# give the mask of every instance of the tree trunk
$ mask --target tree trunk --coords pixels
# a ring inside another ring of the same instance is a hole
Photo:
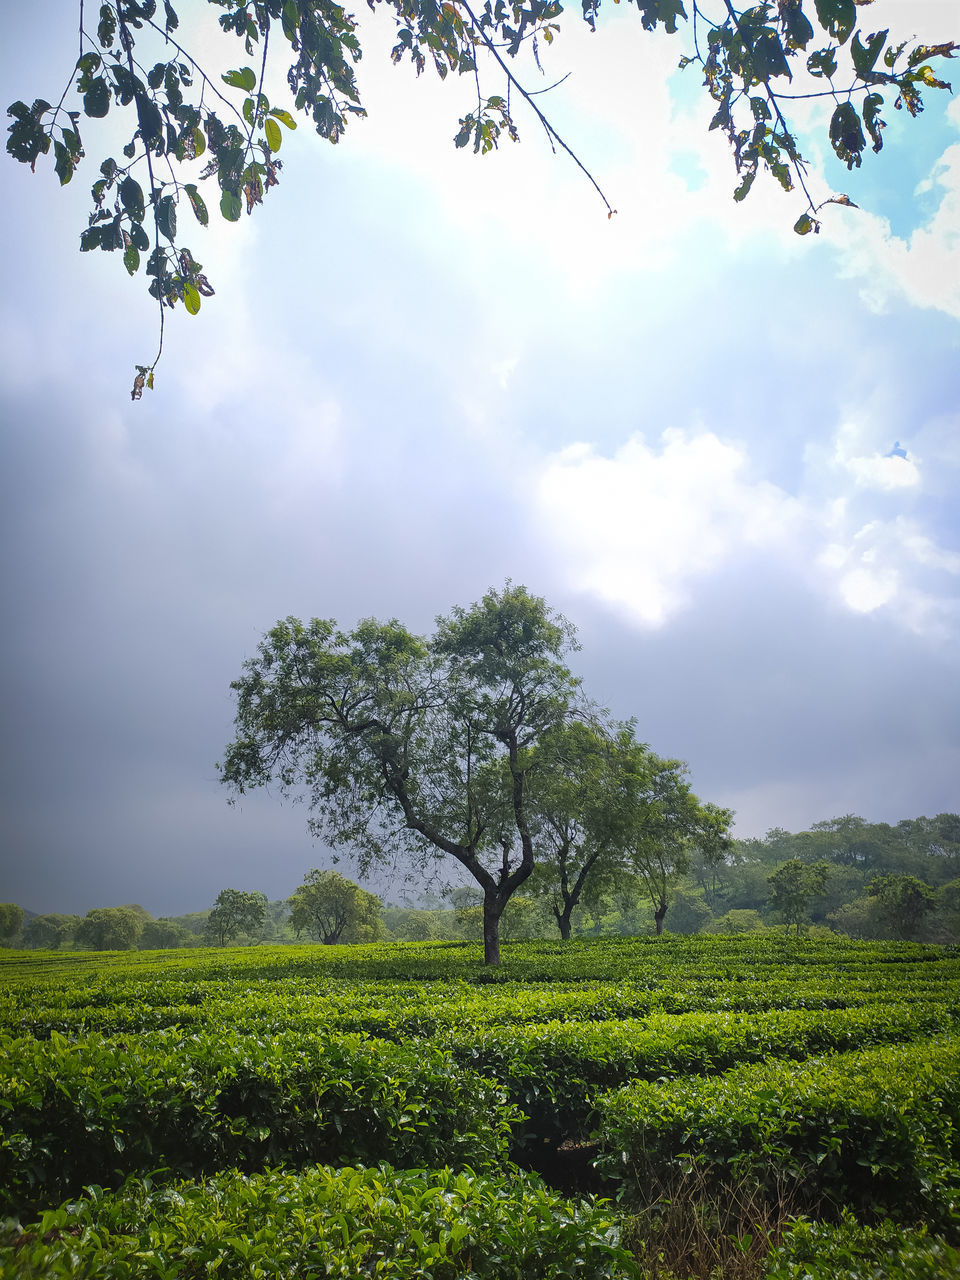
[[[663,923],[667,910],[667,901],[661,901],[657,906],[654,913],[655,931],[657,936],[662,935],[663,929]]]
[[[500,965],[499,921],[504,905],[493,898],[485,895],[483,909],[484,964],[488,966]]]
[[[571,923],[572,905],[559,914],[554,913],[562,941],[569,941],[571,934]]]

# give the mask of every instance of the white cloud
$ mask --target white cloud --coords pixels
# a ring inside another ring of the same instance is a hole
[[[915,488],[921,484],[921,472],[916,462],[911,456],[904,456],[906,450],[881,452],[876,446],[876,432],[871,428],[849,421],[842,424],[836,435],[833,462],[851,477],[858,488],[891,491]]]
[[[739,550],[786,544],[802,518],[799,505],[776,485],[747,478],[744,451],[707,431],[692,435],[670,428],[662,434],[659,448],[648,445],[642,436],[634,436],[611,457],[602,457],[588,444],[573,445],[548,459],[539,480],[537,499],[541,524],[561,555],[574,586],[590,591],[648,626],[659,626],[687,602],[689,586],[695,579],[724,564]]]
[[[752,474],[745,448],[705,429],[692,433],[670,428],[653,444],[637,434],[608,457],[586,442],[563,449],[542,461],[535,485],[539,523],[572,588],[590,592],[646,627],[660,627],[690,603],[695,582],[747,556],[772,564],[783,582],[864,615],[883,611],[894,623],[918,634],[941,638],[955,629],[960,612],[957,594],[960,554],[942,546],[917,519],[875,508],[908,485],[919,486],[919,471],[907,460],[857,452],[865,432],[847,423],[836,434],[834,467],[812,473],[818,488],[797,496]],[[904,468],[905,482],[891,479],[893,465]]]

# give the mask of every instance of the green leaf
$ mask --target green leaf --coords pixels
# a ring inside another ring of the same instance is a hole
[[[69,149],[61,141],[54,141],[55,171],[59,179],[61,186],[68,184],[72,178],[76,165],[76,159]]]
[[[862,106],[863,120],[872,142],[874,152],[879,152],[883,147],[882,131],[885,126],[884,121],[879,117],[879,112],[883,105],[884,99],[879,93],[868,94]]]
[[[282,136],[280,128],[274,119],[268,118],[265,122],[265,129],[267,144],[274,153],[280,149],[282,141]]]
[[[128,175],[119,186],[119,197],[125,210],[133,221],[141,223],[144,217],[145,209],[144,195],[140,184],[132,177]]]
[[[280,108],[275,108],[270,111],[270,115],[281,121],[288,129],[293,130],[297,129],[297,122],[287,110]]]
[[[861,161],[861,153],[865,145],[865,140],[857,110],[851,102],[838,104],[832,116],[829,129],[830,141],[837,156],[846,163],[848,168],[859,166]]]
[[[799,235],[805,235],[813,231],[816,224],[814,220],[809,213],[804,213],[797,221],[794,225],[794,231]]]
[[[110,93],[108,84],[103,77],[98,77],[92,81],[89,87],[83,96],[83,106],[85,114],[92,118],[103,118],[108,114],[110,103]]]
[[[257,81],[255,72],[249,66],[238,70],[232,70],[222,75],[222,80],[229,86],[241,89],[249,93],[255,89]]]
[[[174,197],[168,195],[159,200],[156,210],[156,220],[160,234],[173,242],[176,236],[176,210]]]
[[[197,289],[193,283],[189,282],[185,282],[183,288],[183,298],[186,309],[191,315],[196,315],[201,307],[201,298]]]
[[[81,252],[86,252],[94,249],[100,246],[102,225],[95,225],[86,229],[81,233],[80,242],[80,248]]]
[[[195,127],[192,133],[195,157],[198,158],[203,154],[206,149],[206,140],[203,132],[199,127]]]
[[[126,247],[123,257],[123,263],[129,274],[133,276],[139,268],[140,262],[140,254],[134,244],[132,243]]]
[[[199,223],[205,227],[208,223],[208,212],[205,203],[199,193],[196,184],[185,184],[184,188],[190,201],[194,213]]]
[[[156,105],[146,93],[141,91],[135,94],[135,98],[140,134],[145,145],[149,146],[162,138],[163,128],[163,121],[160,111]]]
[[[242,212],[242,200],[239,193],[224,190],[221,195],[220,206],[222,216],[227,220],[233,222],[238,221]]]
[[[807,69],[810,74],[818,78],[832,78],[837,70],[837,61],[833,48],[826,48],[817,51],[810,56],[807,61]]]
[[[98,39],[102,47],[107,48],[112,47],[116,32],[116,17],[112,5],[102,4],[99,13],[100,20],[98,26]]]
[[[815,0],[816,11],[821,26],[841,45],[848,39],[856,24],[856,7],[855,0]]]
[[[137,222],[132,222],[129,229],[129,232],[132,242],[136,248],[142,252],[148,251],[150,244],[149,239],[141,223]]]
[[[886,41],[888,34],[888,30],[884,30],[868,36],[866,44],[862,44],[859,31],[855,33],[851,45],[851,56],[858,76],[864,78],[872,72]]]

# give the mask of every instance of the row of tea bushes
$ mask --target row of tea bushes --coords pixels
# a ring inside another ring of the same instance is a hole
[[[768,1256],[765,1272],[766,1280],[844,1280],[955,1280],[960,1274],[960,1252],[944,1240],[930,1234],[924,1229],[906,1229],[890,1220],[874,1225],[863,1225],[845,1210],[839,1223],[820,1223],[800,1218],[787,1230],[780,1245]]]
[[[320,1276],[335,1280],[377,1276],[381,1280],[575,1280],[623,1280],[636,1274],[630,1256],[619,1246],[616,1225],[607,1209],[568,1202],[529,1178],[493,1179],[447,1170],[397,1172],[385,1164],[375,1168],[312,1168],[296,1174],[279,1170],[249,1177],[229,1170],[204,1183],[182,1182],[156,1189],[133,1181],[115,1194],[95,1190],[33,1223],[0,1232],[0,1274],[24,1280],[163,1280],[214,1274],[221,1280],[261,1280],[266,1277]]]
[[[586,982],[552,986],[511,983],[488,988],[468,983],[354,982],[297,978],[191,981],[176,977],[146,980],[115,972],[95,984],[76,982],[54,988],[43,984],[19,984],[0,994],[0,1031],[43,1038],[54,1030],[64,1034],[130,1034],[176,1026],[200,1029],[226,1021],[237,1027],[276,1031],[328,1027],[399,1040],[438,1034],[451,1029],[484,1029],[509,1024],[637,1018],[651,1014],[722,1010],[752,1012],[794,1008],[823,1009],[863,1006],[883,1001],[958,1001],[960,986],[947,961],[939,965],[855,966],[842,975],[785,966],[762,979],[717,980],[676,972],[668,985],[653,987],[644,981]]]
[[[635,1080],[655,1081],[669,1077],[720,1073],[738,1065],[770,1058],[797,1060],[828,1051],[840,1051],[889,1042],[913,1041],[956,1026],[958,1009],[941,1005],[874,1005],[863,1008],[825,1011],[789,1010],[752,1014],[697,1013],[593,1024],[568,1022],[499,1027],[481,1034],[460,1034],[440,1041],[462,1063],[506,1086],[511,1100],[526,1116],[516,1140],[559,1143],[568,1138],[583,1138],[596,1121],[595,1099],[604,1092]]]
[[[592,1126],[598,1094],[634,1079],[651,1080],[725,1068],[771,1056],[797,1059],[825,1050],[922,1037],[954,1024],[946,1006],[906,1005],[830,1011],[787,1011],[775,1013],[659,1015],[645,1021],[552,1023],[501,1027],[494,1033],[400,1044],[329,1032],[248,1033],[223,1024],[201,1032],[166,1031],[106,1040],[92,1036],[73,1042],[53,1032],[48,1040],[0,1039],[0,1182],[7,1209],[55,1201],[89,1181],[117,1180],[164,1166],[186,1177],[235,1165],[248,1170],[282,1162],[298,1167],[312,1161],[389,1161],[398,1165],[484,1166],[505,1157],[511,1126],[515,1152],[526,1143],[580,1138]]]
[[[795,1204],[848,1206],[863,1213],[886,1215],[908,1222],[926,1221],[956,1231],[960,1220],[960,1037],[946,1037],[795,1062],[773,1061],[736,1068],[718,1076],[681,1078],[662,1084],[639,1082],[597,1099],[602,1147],[598,1167],[633,1197],[665,1195],[693,1171],[704,1184],[718,1189],[728,1182],[752,1181],[777,1200],[785,1195]]]
[[[125,1041],[90,1038],[73,1044],[54,1033],[47,1042],[0,1039],[0,1214],[53,1204],[91,1182],[118,1185],[125,1176],[160,1169],[182,1176],[197,1176],[233,1166],[248,1171],[284,1163],[297,1168],[310,1163],[390,1162],[403,1167],[494,1167],[505,1161],[512,1113],[502,1087],[456,1064],[442,1049],[422,1042],[408,1047],[356,1037],[293,1034],[264,1038],[221,1030],[188,1036],[172,1030]]]
[[[426,981],[465,981],[478,984],[628,981],[647,984],[651,990],[670,989],[685,975],[697,975],[698,981],[749,982],[827,972],[842,975],[855,970],[859,981],[866,969],[891,972],[901,965],[915,977],[922,967],[959,977],[960,961],[955,949],[911,943],[857,941],[841,937],[802,939],[770,934],[764,935],[581,939],[504,944],[502,966],[493,969],[483,966],[481,946],[468,943],[405,943],[327,947],[309,946],[186,949],[161,952],[66,953],[52,952],[0,952],[0,985],[87,981],[95,985],[114,976],[187,980],[202,983],[235,979],[245,982],[298,977],[321,980],[421,982]]]

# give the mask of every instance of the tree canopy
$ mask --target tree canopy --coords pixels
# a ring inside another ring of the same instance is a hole
[[[220,892],[206,922],[206,931],[209,936],[217,939],[222,947],[242,933],[253,934],[261,930],[266,917],[267,899],[260,891],[244,891],[228,888]]]
[[[311,869],[289,899],[291,925],[298,935],[305,931],[325,945],[376,941],[382,934],[381,913],[382,904],[376,896],[332,870]]]
[[[84,133],[113,112],[129,137],[118,155],[104,155],[91,189],[92,206],[80,239],[80,250],[114,252],[132,277],[143,269],[159,313],[159,348],[152,362],[137,366],[132,397],[151,387],[162,351],[165,314],[179,303],[192,315],[215,290],[183,234],[184,215],[205,228],[211,206],[231,223],[252,212],[280,182],[284,131],[296,128],[295,111],[307,116],[321,138],[337,144],[351,121],[366,115],[354,70],[364,51],[359,19],[333,0],[209,0],[216,23],[233,45],[213,65],[198,53],[208,42],[202,21],[185,36],[172,0],[116,0],[87,8],[80,0],[78,57],[61,95],[11,103],[8,153],[32,168],[50,151],[61,185],[69,184],[85,155]],[[823,98],[830,107],[826,136],[834,153],[851,170],[883,146],[884,112],[891,107],[917,117],[925,89],[951,89],[936,69],[959,45],[860,27],[860,12],[874,0],[776,0],[748,5],[730,0],[634,0],[642,28],[682,36],[680,66],[699,70],[714,112],[709,127],[729,139],[736,173],[735,200],[744,200],[759,173],[768,172],[788,193],[798,188],[804,205],[794,229],[801,235],[819,231],[825,204],[853,205],[844,193],[815,202],[790,110],[799,99]],[[454,135],[455,144],[482,154],[519,135],[515,105],[518,100],[544,130],[552,149],[565,151],[587,176],[612,217],[614,210],[587,166],[555,128],[528,79],[561,30],[562,0],[444,0],[367,0],[371,8],[386,6],[397,27],[391,61],[469,78],[471,96]],[[263,88],[278,81],[277,58],[287,60],[288,106],[271,103]],[[602,24],[599,0],[582,0],[582,16],[594,31]]]
[[[404,851],[420,863],[453,858],[475,881],[484,895],[484,942],[486,963],[499,962],[498,921],[509,898],[529,877],[535,862],[530,776],[536,745],[550,732],[587,711],[578,684],[562,660],[574,645],[573,627],[522,586],[507,585],[468,609],[458,608],[438,620],[433,637],[416,636],[396,621],[363,620],[352,632],[341,631],[333,620],[281,621],[269,632],[233,687],[237,695],[236,738],[227,748],[221,778],[237,793],[274,782],[286,792],[305,793],[314,812],[313,827],[336,847],[347,847],[359,860],[361,872]]]

